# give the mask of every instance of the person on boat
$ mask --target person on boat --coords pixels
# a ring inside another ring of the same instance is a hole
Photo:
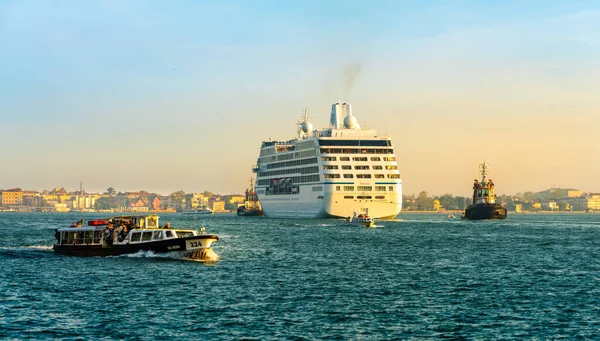
[[[166,222],[166,224],[164,226],[165,229],[171,228],[170,222]]]
[[[119,238],[120,241],[124,240],[127,235],[128,232],[127,227],[124,223],[123,221],[120,227],[120,231]]]
[[[104,230],[104,239],[108,246],[112,246],[113,245],[112,232],[112,226],[110,223]]]
[[[114,235],[114,240],[117,241],[121,241],[121,236],[123,228],[123,224],[121,221],[121,224],[116,228],[115,228],[113,233]]]

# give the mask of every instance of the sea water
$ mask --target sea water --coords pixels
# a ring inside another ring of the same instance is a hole
[[[429,339],[440,338],[497,339],[600,338],[600,214],[509,215],[506,221],[463,221],[440,214],[401,214],[395,221],[377,221],[378,228],[371,229],[349,226],[342,220],[284,220],[223,214],[195,216],[175,214],[161,214],[161,222],[170,221],[173,226],[198,229],[202,226],[221,237],[213,248],[221,260],[208,264],[184,260],[174,256],[147,252],[115,257],[80,258],[54,254],[51,249],[55,228],[68,226],[73,220],[100,218],[101,214],[7,213],[0,213],[0,339],[60,339],[193,340],[244,339],[258,340],[303,339],[325,340],[330,339]]]

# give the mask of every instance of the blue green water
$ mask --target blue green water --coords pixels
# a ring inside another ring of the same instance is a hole
[[[149,253],[103,258],[79,258],[59,255],[52,253],[53,229],[90,214],[0,213],[0,339],[52,339],[201,340],[240,339],[263,340],[433,339],[437,338],[496,339],[600,338],[600,215],[512,215],[505,221],[465,222],[434,214],[400,214],[398,221],[378,221],[381,228],[371,229],[347,226],[336,220],[285,220],[239,217],[232,215],[194,216],[163,214],[161,221],[169,220],[176,226],[198,228],[202,225],[222,238],[213,248],[222,259],[212,265]]]

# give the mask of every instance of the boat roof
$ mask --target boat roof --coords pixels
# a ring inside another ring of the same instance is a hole
[[[71,231],[75,232],[82,231],[90,231],[103,230],[106,228],[106,224],[101,226],[93,226],[71,227],[61,228],[57,229],[60,231],[64,231],[68,232]],[[192,232],[197,230],[190,229],[168,228],[133,228],[130,230],[151,231],[165,231],[188,232]]]

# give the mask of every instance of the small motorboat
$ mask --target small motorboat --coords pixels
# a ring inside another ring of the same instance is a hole
[[[358,215],[355,212],[353,217],[348,217],[347,222],[347,223],[364,227],[370,228],[375,226],[375,221],[373,217],[368,216],[368,213],[362,213]]]

